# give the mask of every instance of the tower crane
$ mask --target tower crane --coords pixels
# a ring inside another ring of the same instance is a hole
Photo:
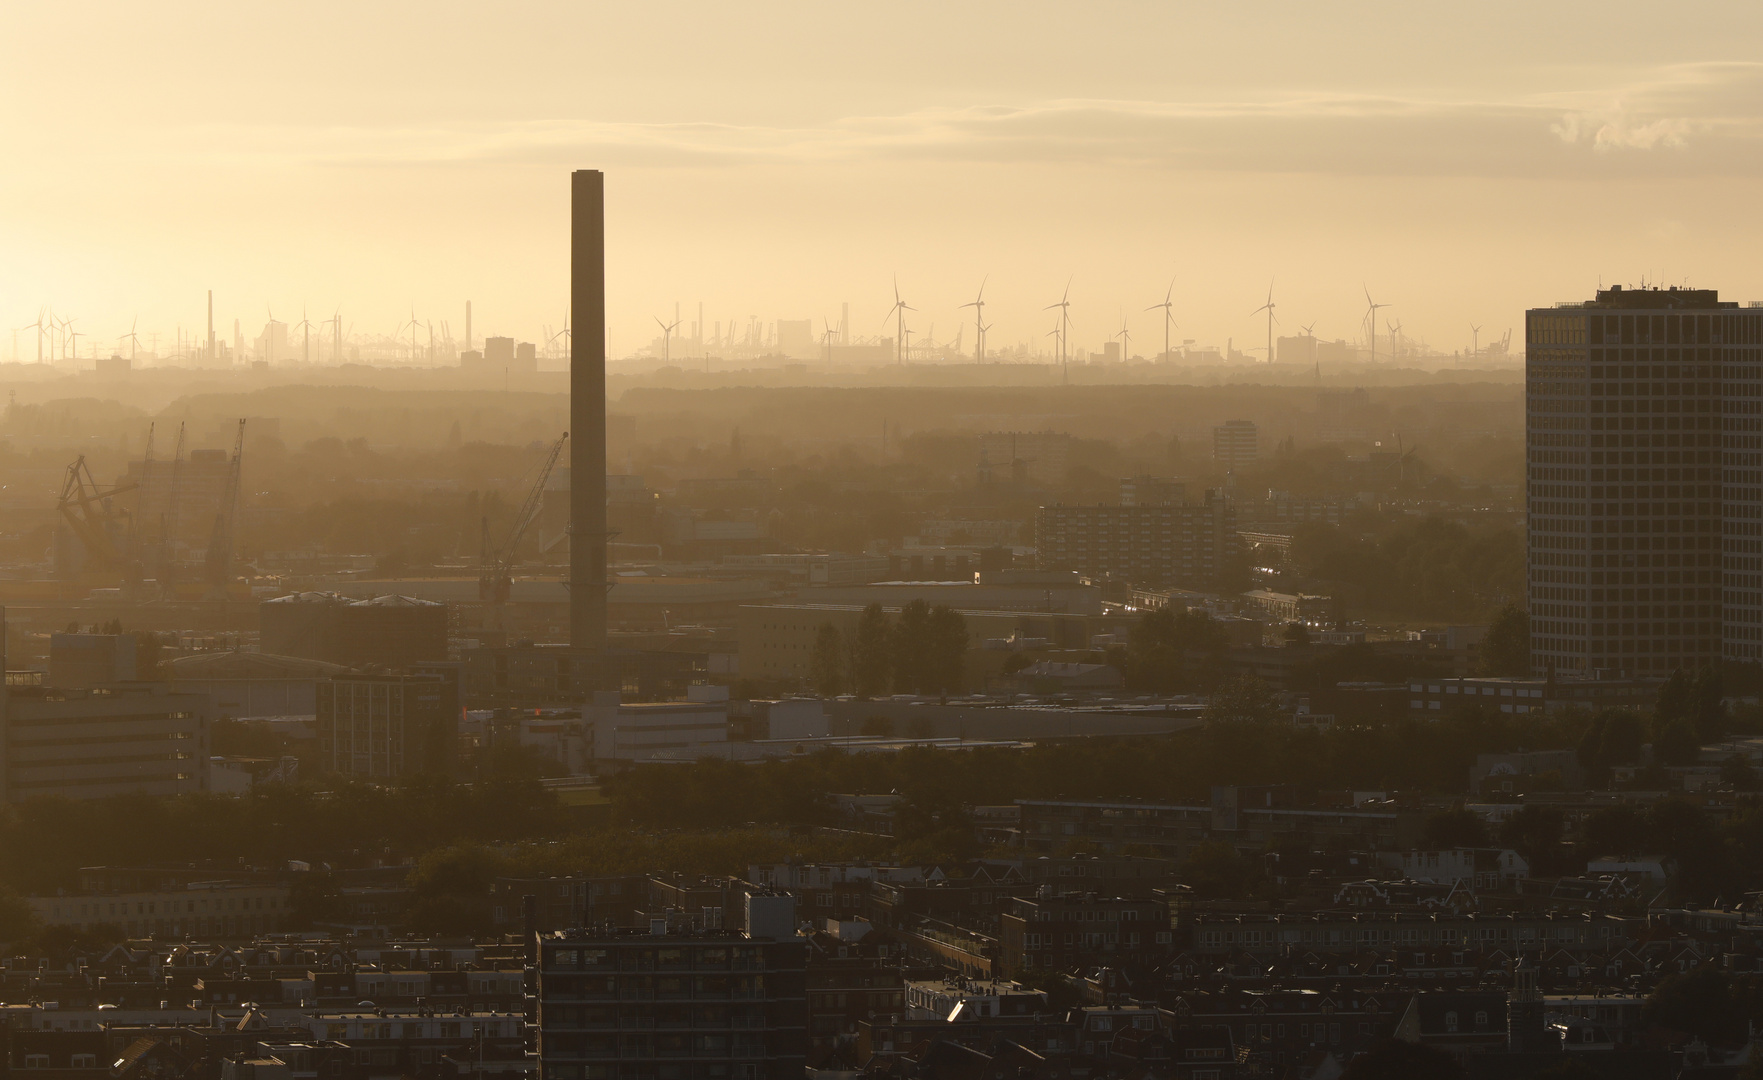
[[[222,600],[227,599],[227,586],[231,577],[234,536],[241,468],[245,420],[239,419],[235,447],[220,505],[217,511],[205,557],[204,574],[207,598]]]
[[[479,598],[487,606],[488,628],[501,629],[503,608],[511,594],[513,569],[521,540],[537,517],[546,483],[558,460],[568,437],[565,431],[551,447],[528,494],[514,520],[508,536],[499,547],[492,548],[487,518],[483,518],[480,561]]]
[[[84,549],[89,565],[101,566],[107,571],[122,571],[129,559],[120,542],[122,530],[112,514],[112,498],[137,487],[134,481],[126,481],[108,489],[101,488],[92,475],[84,455],[80,455],[67,468],[58,504],[60,515]]]

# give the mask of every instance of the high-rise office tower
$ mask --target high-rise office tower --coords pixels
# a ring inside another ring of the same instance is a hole
[[[1609,671],[1649,676],[1712,665],[1722,658],[1755,661],[1763,644],[1758,568],[1760,485],[1758,342],[1763,341],[1763,310],[1742,311],[1712,290],[1610,288],[1588,301],[1527,312],[1527,587],[1535,671],[1559,673]]]

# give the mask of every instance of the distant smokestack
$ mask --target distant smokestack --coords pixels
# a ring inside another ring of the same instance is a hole
[[[212,290],[207,291],[207,327],[208,331],[206,360],[211,365],[217,357],[216,346],[216,341],[213,320]]]
[[[605,649],[607,620],[607,530],[605,394],[606,332],[604,234],[604,176],[597,170],[576,170],[572,175],[571,323],[570,388],[571,392],[570,501],[571,510],[570,641],[575,648]]]
[[[467,300],[465,308],[465,347],[468,352],[472,349],[472,329],[471,325],[472,311],[472,306],[471,301]]]

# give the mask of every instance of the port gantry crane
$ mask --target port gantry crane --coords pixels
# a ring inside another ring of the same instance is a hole
[[[546,483],[558,460],[569,435],[566,431],[550,448],[534,482],[515,518],[508,536],[499,547],[492,548],[487,517],[481,521],[481,537],[479,597],[485,608],[485,627],[492,629],[502,629],[503,609],[511,594],[513,569],[521,540],[538,516]]]

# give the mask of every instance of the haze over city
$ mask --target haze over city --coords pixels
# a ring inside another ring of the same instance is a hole
[[[0,22],[0,786],[0,1080],[1763,1080],[1763,283],[1756,190],[1763,175],[1763,8],[1632,4],[436,3],[10,6]]]
[[[14,165],[0,180],[0,315],[8,329],[33,323],[42,307],[76,317],[86,350],[111,351],[133,325],[165,342],[202,322],[209,288],[222,327],[343,315],[353,334],[388,336],[412,316],[462,332],[464,302],[475,301],[476,331],[532,340],[562,328],[565,206],[554,171],[586,159],[617,172],[609,222],[609,325],[615,358],[648,347],[656,317],[705,304],[705,322],[838,319],[849,302],[853,335],[881,334],[896,274],[922,334],[949,339],[983,279],[998,347],[1047,347],[1048,305],[1072,282],[1073,341],[1094,352],[1127,321],[1139,345],[1172,278],[1181,336],[1213,345],[1260,340],[1251,315],[1273,283],[1287,332],[1312,323],[1326,339],[1360,337],[1366,286],[1413,338],[1447,354],[1469,348],[1471,323],[1502,333],[1537,295],[1567,298],[1609,281],[1711,282],[1763,297],[1745,252],[1760,238],[1741,206],[1757,165],[1758,12],[1740,3],[1703,8],[1718,34],[1673,19],[1635,34],[1640,5],[1276,6],[1246,10],[1107,4],[1076,18],[1062,5],[900,6],[884,19],[857,7],[805,5],[750,12],[697,3],[623,9],[521,3],[500,16],[419,5],[312,5],[299,15],[192,4],[161,10],[27,6],[10,11],[1,138]]]

